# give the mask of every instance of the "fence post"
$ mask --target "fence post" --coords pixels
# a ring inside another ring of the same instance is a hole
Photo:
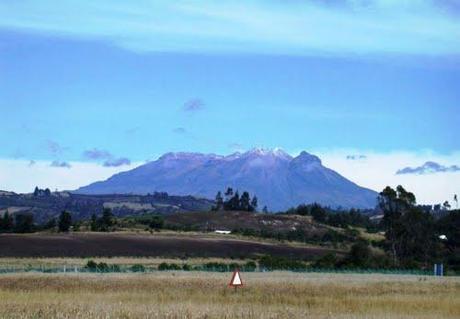
[[[439,264],[434,264],[434,276],[443,276],[443,264],[441,263]]]

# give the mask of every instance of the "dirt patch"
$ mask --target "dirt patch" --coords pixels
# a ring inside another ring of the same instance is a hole
[[[332,251],[325,248],[294,246],[284,244],[264,243],[260,242],[232,239],[221,239],[180,236],[167,236],[159,234],[148,235],[144,234],[109,234],[81,233],[79,234],[29,234],[25,235],[15,234],[0,234],[0,257],[105,257],[126,256],[149,257],[171,257],[175,258],[198,257],[249,258],[265,254],[309,260]]]

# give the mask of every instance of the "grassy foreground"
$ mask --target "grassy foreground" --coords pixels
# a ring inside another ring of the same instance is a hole
[[[0,275],[0,318],[460,318],[460,278],[441,278],[410,276],[375,275],[305,274],[283,272],[263,273],[242,273],[245,287],[235,292],[227,286],[231,273],[175,272],[161,272],[152,274],[38,274]]]

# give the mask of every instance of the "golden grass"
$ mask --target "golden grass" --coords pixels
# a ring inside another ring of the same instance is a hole
[[[263,273],[242,273],[245,287],[236,291],[227,287],[231,273],[178,272],[161,272],[150,274],[59,274],[38,274],[0,275],[0,318],[188,318],[460,318],[460,278],[441,278],[410,276],[377,275],[304,274],[283,272]]]
[[[366,231],[366,229],[358,227],[354,227],[359,231],[360,235],[360,237],[367,240],[380,241],[381,241],[385,240],[385,236],[383,234],[379,233],[370,233]]]

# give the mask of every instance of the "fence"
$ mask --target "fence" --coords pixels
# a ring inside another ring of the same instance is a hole
[[[0,274],[17,273],[154,273],[168,271],[190,271],[219,272],[230,272],[235,269],[230,267],[225,268],[221,267],[209,267],[205,265],[193,266],[171,269],[159,269],[158,267],[138,265],[110,265],[101,268],[97,267],[93,268],[89,268],[84,266],[68,265],[62,266],[25,266],[21,267],[9,266],[0,266]],[[317,268],[295,269],[275,269],[271,270],[260,267],[248,269],[243,267],[239,267],[242,272],[259,272],[282,271],[287,271],[299,273],[325,273],[348,274],[380,274],[403,275],[433,276],[433,270],[421,270],[415,269],[411,270],[405,269],[321,269]],[[445,275],[451,276],[460,275],[455,273],[446,273]]]

